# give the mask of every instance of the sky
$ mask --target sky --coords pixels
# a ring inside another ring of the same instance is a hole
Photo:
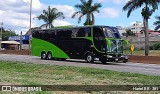
[[[127,27],[131,25],[131,23],[135,22],[136,21],[143,21],[143,19],[141,15],[141,9],[136,9],[138,10],[133,11],[129,18],[127,18],[127,12],[123,11],[122,12],[122,8],[128,0],[93,0],[95,4],[96,3],[101,3],[102,5],[103,6],[99,9],[100,11],[100,13],[95,13],[95,25],[101,25],[114,26],[118,26]],[[29,28],[29,20],[30,14],[29,16],[30,6],[30,0],[0,0],[0,23],[4,22],[2,26],[7,30],[14,30],[19,35],[22,30],[22,32],[24,35]],[[36,27],[40,26],[45,23],[44,22],[35,18],[36,17],[41,14],[44,9],[47,9],[48,6],[54,7],[58,9],[59,12],[63,12],[65,17],[65,19],[58,19],[53,22],[53,25],[56,26],[72,25],[77,26],[82,26],[85,21],[85,17],[80,21],[82,22],[78,24],[78,20],[77,18],[73,19],[71,17],[74,12],[78,10],[73,6],[80,3],[80,0],[32,0],[33,4],[32,5],[32,27]],[[160,14],[159,10],[156,10],[155,14],[154,12],[153,14],[149,20],[149,28],[152,29],[154,28],[153,23],[155,20],[156,22],[155,16],[158,15],[160,16]]]

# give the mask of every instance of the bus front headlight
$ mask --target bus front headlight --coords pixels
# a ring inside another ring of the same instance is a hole
[[[107,58],[112,58],[114,56],[108,55],[107,54]]]

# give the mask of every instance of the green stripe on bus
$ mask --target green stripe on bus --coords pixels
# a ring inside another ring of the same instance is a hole
[[[46,52],[51,51],[52,52],[52,56],[56,58],[69,58],[69,56],[59,48],[53,44],[51,43],[40,39],[32,38],[32,55],[36,56],[40,56],[42,51],[46,51],[44,52],[48,53]]]
[[[131,46],[130,45],[129,41],[124,39],[124,43],[125,42],[127,47]]]

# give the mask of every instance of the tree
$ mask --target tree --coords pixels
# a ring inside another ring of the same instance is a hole
[[[3,41],[7,41],[10,36],[15,36],[18,35],[14,32],[16,31],[6,30],[2,28],[2,39]],[[0,27],[0,29],[1,29],[1,28]]]
[[[135,36],[135,34],[129,29],[127,29],[126,32],[127,36]]]
[[[157,16],[155,17],[157,21],[156,21],[152,24],[156,26],[155,29],[156,30],[160,29],[160,16]]]
[[[76,11],[72,16],[72,18],[76,18],[74,17],[79,16],[78,19],[78,23],[80,23],[83,16],[86,16],[86,20],[84,24],[85,25],[94,25],[95,21],[94,12],[100,13],[99,12],[99,10],[98,9],[103,6],[99,3],[97,3],[93,4],[93,0],[87,0],[89,1],[84,0],[80,0],[81,2],[81,4],[76,4],[74,7],[78,9],[80,11]]]
[[[145,29],[145,55],[148,56],[149,45],[149,41],[148,28],[148,20],[155,10],[158,9],[158,5],[160,2],[160,0],[131,0],[127,2],[124,6],[122,10],[127,11],[128,11],[127,16],[128,17],[130,16],[131,12],[132,12],[136,9],[141,8],[144,4],[144,7],[142,9],[141,14],[143,18],[143,22]]]
[[[59,11],[55,8],[50,8],[50,6],[48,6],[48,10],[43,10],[43,13],[37,17],[39,20],[43,20],[46,24],[42,25],[45,26],[46,26],[46,29],[49,25],[49,29],[50,28],[54,27],[53,24],[52,24],[55,19],[59,18],[63,18],[64,19],[65,18],[62,12],[57,12]]]

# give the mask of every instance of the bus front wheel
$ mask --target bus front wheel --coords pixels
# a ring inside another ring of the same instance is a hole
[[[41,54],[41,59],[46,60],[47,58],[46,52],[43,51]]]
[[[87,54],[85,57],[85,60],[89,63],[93,63],[94,62],[94,58],[93,54],[89,54],[91,53]]]

